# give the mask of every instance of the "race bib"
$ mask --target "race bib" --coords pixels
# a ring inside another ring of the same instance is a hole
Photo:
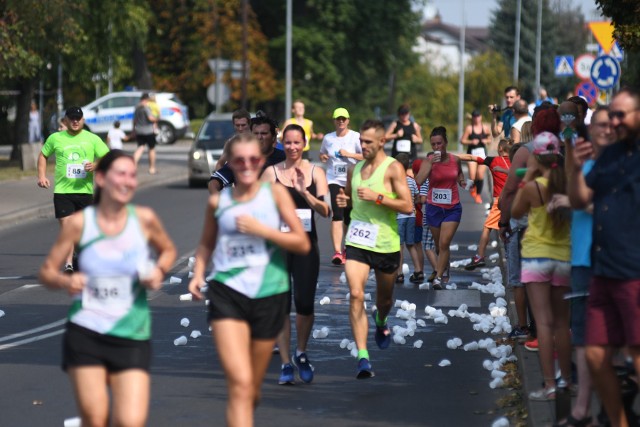
[[[241,268],[253,266],[262,266],[268,264],[269,260],[264,239],[259,238],[255,236],[243,235],[235,235],[231,236],[222,236],[219,243],[222,254],[222,263],[216,266],[222,271],[227,271],[233,268]]]
[[[114,276],[110,277],[89,277],[87,284],[82,293],[82,308],[105,312],[112,314],[117,313],[125,313],[129,310],[133,303],[132,282],[132,278],[128,276]]]
[[[445,204],[452,204],[452,189],[444,189],[432,188],[432,203]]]
[[[312,227],[311,223],[312,213],[311,209],[296,209],[296,215],[301,221],[303,228],[305,232],[312,232]],[[290,232],[290,228],[284,222],[281,226],[281,232]]]
[[[86,178],[86,172],[84,168],[84,165],[80,164],[67,164],[67,168],[66,177],[71,179]]]
[[[349,226],[347,237],[349,242],[369,247],[374,248],[376,244],[377,235],[379,230],[379,225],[355,220],[352,220]]]
[[[486,158],[486,153],[484,149],[485,148],[479,147],[478,148],[474,148],[471,150],[471,154],[474,156],[479,157],[483,159]]]
[[[411,152],[411,144],[412,144],[410,140],[397,140],[396,143],[396,151],[400,152],[409,153]]]
[[[347,163],[343,162],[339,162],[334,160],[333,167],[334,176],[337,177],[346,177],[347,175],[347,167],[348,167]]]

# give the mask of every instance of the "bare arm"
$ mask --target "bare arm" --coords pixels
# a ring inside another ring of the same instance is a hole
[[[339,152],[342,157],[351,158],[355,159],[355,160],[359,161],[364,159],[363,155],[359,153],[353,153],[348,151],[344,149],[340,149]]]
[[[420,168],[418,172],[415,177],[416,182],[419,186],[423,184],[429,177],[433,164],[432,157],[428,157],[422,161]]]
[[[397,212],[408,214],[413,213],[414,206],[410,190],[406,181],[406,174],[403,168],[399,162],[393,162],[388,168],[385,173],[385,180],[391,185],[392,191],[396,193],[397,198],[393,198],[383,197],[379,204],[387,207]],[[377,203],[380,194],[367,187],[359,187],[357,190],[357,195],[360,200]]]
[[[395,121],[390,124],[385,134],[385,138],[387,141],[395,139],[401,136],[396,133],[397,125]]]
[[[512,139],[514,143],[519,143],[521,139],[521,131],[518,130],[514,127],[511,128],[510,136]]]
[[[492,115],[491,132],[493,137],[497,137],[503,130],[503,124],[502,122],[498,120],[498,113],[491,110],[491,106],[489,106]]]
[[[593,153],[593,149],[590,142],[578,138],[575,148],[571,147],[571,144],[566,145],[567,176],[568,180],[567,187],[569,199],[571,206],[575,209],[585,209],[593,202],[593,190],[587,186],[585,177],[582,171],[583,166],[586,160],[592,157]]]
[[[303,195],[308,204],[312,207],[313,210],[323,217],[328,217],[330,213],[330,208],[326,200],[329,195],[328,185],[325,172],[322,168],[318,167],[312,169],[313,176],[312,177],[316,185],[316,195],[323,197],[323,201],[315,197],[308,192],[305,187]]]
[[[177,252],[173,243],[156,214],[150,208],[137,207],[136,212],[142,223],[145,234],[149,240],[149,244],[154,248],[158,256],[155,268],[151,276],[147,278],[145,277],[141,282],[144,286],[150,289],[159,289],[166,274],[171,268],[175,260]]]
[[[525,186],[517,191],[511,208],[511,216],[515,219],[520,219],[530,211],[531,207],[531,201],[533,197],[537,197],[537,193],[536,186],[535,182],[528,182]]]
[[[87,281],[87,277],[82,273],[64,274],[60,269],[66,258],[75,245],[79,243],[83,227],[83,216],[81,212],[77,212],[70,218],[63,222],[57,238],[42,266],[39,272],[38,278],[40,282],[50,289],[64,289],[71,295],[81,292]]]
[[[37,185],[42,188],[50,188],[50,182],[46,176],[47,159],[41,151],[38,157],[37,166],[38,178]]]
[[[200,241],[196,249],[193,276],[189,284],[188,289],[196,299],[202,299],[203,295],[200,291],[201,287],[205,284],[205,271],[212,253],[215,248],[217,236],[218,228],[214,213],[217,207],[219,198],[219,194],[215,194],[209,197],[205,215],[205,219]]]
[[[518,185],[521,180],[516,174],[516,170],[526,166],[529,155],[529,151],[523,147],[517,151],[513,159],[503,191],[502,191],[499,203],[501,214],[500,222],[504,224],[508,223],[511,216],[511,207],[515,194],[518,189]]]
[[[472,126],[468,125],[467,125],[461,138],[460,141],[463,145],[469,145],[474,144],[474,141],[469,139],[472,130]]]
[[[422,144],[423,140],[421,132],[421,126],[414,122],[413,124],[415,132],[412,136],[412,142],[416,144]]]

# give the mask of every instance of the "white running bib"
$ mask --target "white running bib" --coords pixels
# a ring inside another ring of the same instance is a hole
[[[128,276],[114,276],[110,277],[89,277],[87,284],[82,293],[82,308],[99,311],[111,314],[120,313],[126,313],[131,307],[133,303],[132,284],[132,278]]]
[[[67,164],[67,168],[66,177],[71,179],[86,178],[86,170],[84,169],[84,165],[80,164]]]
[[[348,167],[347,163],[341,161],[335,160],[334,160],[333,164],[333,168],[334,176],[338,178],[347,176],[347,167]]]
[[[409,140],[404,139],[402,140],[397,140],[396,143],[396,151],[400,152],[409,153],[411,152],[411,141]]]
[[[432,203],[445,204],[452,204],[452,189],[444,189],[432,188]]]
[[[222,262],[215,266],[221,271],[227,271],[233,268],[241,268],[253,266],[262,266],[268,264],[269,259],[264,239],[254,236],[238,234],[230,236],[226,235],[221,237],[219,241],[220,248],[222,255]]]
[[[377,236],[379,229],[379,225],[355,220],[351,220],[347,234],[347,238],[349,242],[369,247],[374,248],[376,244]]]
[[[471,149],[471,153],[473,156],[480,157],[483,159],[487,158],[486,157],[486,154],[484,148],[480,147],[476,148]]]
[[[312,232],[312,225],[311,221],[312,215],[311,209],[296,209],[296,215],[300,220],[302,222],[303,228],[305,232]],[[281,226],[281,232],[291,232],[290,228],[284,222]]]

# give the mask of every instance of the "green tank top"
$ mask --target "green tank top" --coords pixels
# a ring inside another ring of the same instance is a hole
[[[351,220],[345,241],[347,245],[379,253],[391,253],[400,251],[400,241],[398,233],[396,216],[397,212],[387,207],[377,204],[373,201],[363,201],[358,198],[356,190],[360,187],[367,187],[387,198],[397,199],[397,194],[386,190],[384,183],[384,175],[390,164],[396,160],[388,156],[376,169],[368,179],[363,180],[360,173],[365,161],[357,163],[352,174],[351,187],[352,191],[351,198],[352,203]]]

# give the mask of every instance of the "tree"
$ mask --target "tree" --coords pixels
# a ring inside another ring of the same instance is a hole
[[[551,8],[548,0],[543,0],[541,54],[541,84],[547,88],[550,94],[562,96],[575,86],[577,79],[564,77],[554,77],[554,58],[558,55],[578,55],[583,52],[587,39],[587,33],[581,13],[570,4],[558,2]],[[537,15],[537,0],[522,0],[519,69],[519,81],[515,82],[520,88],[524,98],[531,101],[535,99],[535,58]],[[498,7],[492,16],[490,30],[490,43],[496,51],[503,55],[508,64],[513,63],[514,50],[516,2],[511,0],[499,0]]]
[[[611,18],[615,28],[614,32],[614,36],[621,46],[628,51],[640,52],[640,3],[636,0],[596,0],[598,7],[604,15]]]

